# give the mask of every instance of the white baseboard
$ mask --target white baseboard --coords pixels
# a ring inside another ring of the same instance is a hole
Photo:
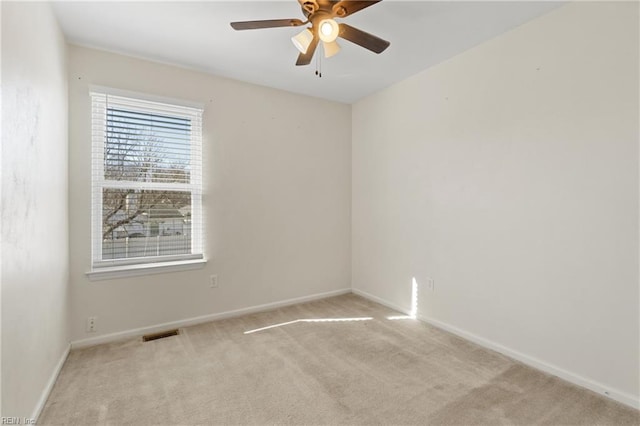
[[[404,314],[410,315],[410,310],[401,307],[390,302],[385,299],[376,296],[372,294],[359,289],[352,288],[352,293],[360,296],[375,302]]]
[[[52,373],[40,397],[31,417],[33,419],[37,422],[37,420],[41,413],[52,390],[63,366],[69,354],[71,347],[70,343],[63,353]]]
[[[424,316],[418,313],[417,319],[449,332],[479,345],[495,351],[521,362],[529,366],[560,378],[575,385],[588,389],[609,398],[628,406],[640,410],[640,400],[632,395],[615,389],[590,379],[583,377],[578,374],[569,371],[507,347],[495,342],[464,330],[433,318]],[[410,310],[398,306],[386,300],[361,290],[353,288],[352,292],[363,297],[403,313],[408,314]]]
[[[71,342],[71,346],[73,349],[98,345],[162,331],[169,329],[189,326],[224,319],[275,309],[282,307],[345,294],[352,293],[350,288],[343,289],[296,298],[229,311],[196,317],[139,328],[78,340]]]
[[[517,360],[527,365],[552,375],[579,386],[593,391],[604,396],[636,409],[640,409],[640,401],[630,394],[617,390],[595,381],[543,361],[507,347],[456,327],[432,318],[418,315],[418,319],[434,326],[452,333],[468,340]]]

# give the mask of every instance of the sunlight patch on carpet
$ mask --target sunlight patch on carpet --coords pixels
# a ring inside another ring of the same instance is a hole
[[[363,321],[372,320],[372,317],[359,317],[355,318],[329,318],[307,319],[299,319],[292,321],[281,323],[259,328],[243,332],[245,334],[249,334],[265,330],[284,326],[301,322],[306,323],[311,323],[334,322],[342,322]]]

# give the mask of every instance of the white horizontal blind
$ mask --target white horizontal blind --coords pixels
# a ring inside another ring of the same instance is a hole
[[[149,263],[203,258],[202,193],[202,109],[111,95],[106,93],[92,92],[92,249],[93,267]]]

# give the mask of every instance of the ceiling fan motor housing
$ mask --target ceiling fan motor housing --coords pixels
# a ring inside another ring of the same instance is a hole
[[[302,8],[303,13],[307,18],[311,19],[313,15],[319,12],[323,12],[328,15],[332,17],[343,17],[348,13],[345,7],[339,4],[335,4],[328,0],[298,0]]]

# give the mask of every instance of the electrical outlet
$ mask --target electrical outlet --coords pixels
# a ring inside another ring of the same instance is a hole
[[[87,320],[87,324],[86,331],[89,332],[96,332],[97,322],[97,317],[88,317]]]
[[[210,278],[210,288],[217,288],[219,287],[218,280],[218,276],[216,275],[211,275]]]
[[[427,278],[427,289],[430,291],[434,291],[434,280],[431,278]]]

